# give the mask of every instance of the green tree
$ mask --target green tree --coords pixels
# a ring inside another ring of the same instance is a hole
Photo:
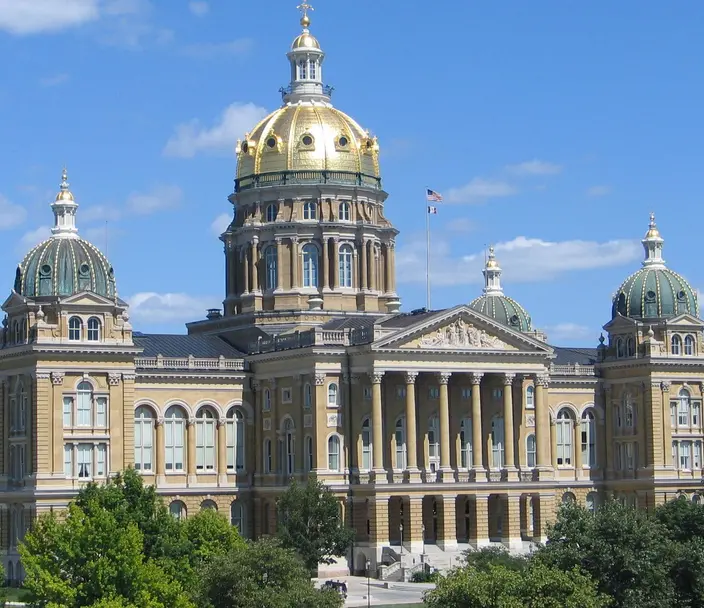
[[[339,501],[327,486],[311,477],[304,486],[294,481],[277,501],[277,509],[280,516],[278,530],[278,536],[283,546],[294,549],[300,555],[310,572],[316,572],[320,563],[333,563],[333,557],[343,557],[351,545],[354,537],[354,531],[341,522]]]
[[[89,606],[110,600],[114,602],[150,608],[188,608],[192,606],[179,584],[175,582],[154,562],[146,560],[143,551],[144,537],[135,523],[124,525],[115,514],[105,509],[94,509],[88,514],[77,505],[72,503],[65,518],[60,521],[54,514],[42,516],[27,534],[19,550],[26,573],[25,586],[40,604],[55,608]]]
[[[477,551],[469,550],[464,553],[464,557],[466,566],[474,568],[478,570],[485,571],[492,565],[498,565],[503,566],[510,570],[517,571],[523,571],[528,565],[528,559],[524,556],[510,554],[504,547],[486,547]]]
[[[435,589],[425,593],[424,603],[431,608],[603,608],[609,605],[610,599],[597,591],[595,583],[576,569],[566,572],[538,563],[531,563],[528,567],[515,569],[515,564],[508,566],[501,564],[485,564],[483,570],[468,566],[455,570],[448,576],[440,579]]]
[[[664,503],[656,508],[654,512],[655,519],[665,527],[671,539],[680,542],[688,541],[694,538],[704,538],[704,506],[694,503],[682,497]]]
[[[677,595],[671,575],[673,547],[664,527],[642,510],[625,506],[616,501],[609,501],[593,513],[573,504],[561,507],[555,525],[549,526],[547,543],[537,551],[534,558],[545,564],[567,571],[577,568],[591,576],[597,583],[600,590],[613,598],[616,606],[623,608],[658,608],[672,605]]]
[[[317,590],[310,580],[308,571],[294,551],[282,547],[276,539],[266,539],[256,542],[238,546],[227,555],[216,557],[202,568],[200,605],[209,608],[290,608],[340,608],[343,601],[337,592],[328,590]]]

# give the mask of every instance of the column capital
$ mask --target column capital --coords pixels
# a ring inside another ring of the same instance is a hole
[[[374,370],[373,372],[369,372],[368,375],[372,384],[381,384],[383,376],[385,375],[385,371]]]
[[[160,427],[164,424],[165,418],[162,416],[155,418],[155,427]]]
[[[64,377],[64,373],[62,372],[51,372],[51,376],[52,384],[57,386],[61,386],[63,383]]]
[[[438,372],[440,373],[436,373],[436,376],[440,385],[447,385],[453,373],[449,372]]]
[[[503,382],[504,386],[508,386],[512,384],[516,378],[516,374],[514,373],[504,373],[503,376]]]
[[[258,380],[252,380],[251,383],[251,389],[256,392],[260,390],[261,388],[261,382]]]
[[[278,236],[274,238],[274,240],[277,245],[278,246],[282,244],[283,238]]]
[[[417,378],[419,374],[418,372],[406,372],[405,375],[405,383],[408,385],[415,384]]]
[[[539,374],[535,375],[535,381],[536,385],[538,385],[544,388],[548,388],[550,380],[550,376],[547,374]]]
[[[187,427],[191,427],[195,424],[196,420],[195,418],[191,417],[189,417],[186,422],[187,426]]]
[[[484,374],[480,372],[471,372],[470,375],[470,380],[472,385],[480,385],[482,378]]]
[[[671,385],[670,381],[661,381],[660,386],[661,390],[665,393],[669,393],[671,386]]]
[[[321,372],[316,372],[314,376],[315,385],[318,386],[323,386],[325,383],[326,378],[326,374]]]
[[[111,386],[118,386],[120,383],[121,378],[121,374],[118,372],[111,372],[109,373],[108,374],[108,384]]]

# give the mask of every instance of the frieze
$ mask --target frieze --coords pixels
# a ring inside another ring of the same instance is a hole
[[[437,329],[433,332],[422,336],[419,343],[419,348],[440,348],[445,347],[467,349],[499,349],[503,350],[507,348],[507,344],[500,340],[498,337],[487,334],[484,330],[477,328],[473,325],[466,322],[461,318],[448,325]]]

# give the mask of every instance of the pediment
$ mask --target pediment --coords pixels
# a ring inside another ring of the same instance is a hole
[[[379,340],[374,344],[375,348],[411,350],[427,350],[469,352],[486,351],[529,351],[551,353],[552,349],[547,345],[531,337],[504,326],[466,306],[462,305],[445,311]]]
[[[695,328],[700,328],[704,325],[704,321],[688,313],[682,313],[675,317],[668,320],[666,325],[671,326],[675,325],[680,327],[685,326]]]
[[[636,320],[618,314],[613,319],[603,326],[604,330],[610,333],[628,332],[636,329],[639,324]]]
[[[84,291],[72,295],[62,299],[60,303],[64,305],[87,306],[106,306],[115,307],[115,301],[90,291]]]
[[[12,290],[10,294],[3,304],[2,309],[6,311],[20,307],[25,307],[30,301],[25,297],[20,295],[16,291]]]

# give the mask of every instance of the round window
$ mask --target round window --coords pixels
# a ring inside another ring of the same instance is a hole
[[[684,291],[680,291],[677,295],[678,300],[683,301],[687,300],[686,299],[686,295]]]
[[[272,149],[276,147],[277,143],[277,141],[275,137],[271,137],[267,139],[267,146]]]
[[[346,147],[349,143],[349,141],[347,137],[343,136],[341,136],[338,141],[339,145],[342,147]]]
[[[44,274],[49,274],[51,273],[51,269],[50,265],[46,264],[44,264],[41,268],[41,272]]]
[[[519,324],[519,318],[517,315],[513,315],[510,319],[510,324],[513,326],[518,326]]]
[[[90,268],[89,268],[88,264],[85,263],[80,266],[80,271],[82,274],[86,274],[89,273]]]
[[[655,300],[656,296],[656,293],[653,291],[648,291],[646,294],[646,299],[651,300]]]
[[[312,136],[308,135],[304,135],[302,139],[302,143],[306,146],[310,146],[313,144],[313,140]]]
[[[248,142],[243,142],[241,146],[241,152],[245,154],[247,154],[249,150],[249,147]]]

